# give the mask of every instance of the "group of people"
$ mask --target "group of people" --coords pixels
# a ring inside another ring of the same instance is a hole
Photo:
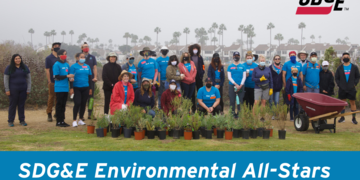
[[[178,60],[177,55],[168,56],[169,50],[165,46],[160,49],[161,56],[157,58],[156,53],[146,46],[140,53],[143,58],[135,65],[135,56],[128,56],[125,64],[121,66],[116,63],[118,59],[116,53],[110,53],[107,57],[108,63],[103,66],[102,76],[105,101],[104,106],[104,114],[113,114],[118,110],[127,109],[130,104],[142,107],[142,113],[146,113],[154,117],[156,112],[152,111],[156,104],[155,93],[158,92],[158,108],[162,109],[167,114],[177,112],[172,103],[174,98],[183,96],[192,101],[192,112],[198,111],[205,114],[210,113],[215,114],[224,113],[223,91],[225,79],[225,69],[218,53],[213,54],[207,71],[207,76],[203,84],[203,79],[205,72],[204,60],[200,54],[202,48],[197,44],[189,46],[188,51],[183,53]],[[272,105],[279,105],[280,93],[290,108],[290,117],[292,121],[301,109],[292,94],[299,92],[306,92],[321,93],[330,96],[334,94],[335,81],[339,87],[339,99],[350,101],[352,111],[356,110],[355,100],[356,92],[355,87],[359,81],[359,72],[358,67],[350,62],[350,57],[348,53],[344,53],[341,59],[343,64],[337,68],[335,75],[329,69],[329,62],[325,61],[319,66],[316,52],[310,53],[310,60],[307,60],[308,54],[302,51],[297,55],[300,61],[296,61],[296,51],[289,52],[290,61],[282,64],[280,55],[273,56],[273,63],[266,67],[266,59],[263,55],[258,56],[249,51],[245,55],[246,62],[240,63],[240,52],[233,52],[233,63],[227,67],[227,76],[229,83],[228,93],[229,95],[231,112],[234,118],[238,118],[241,105],[245,102],[248,107],[259,106],[265,106],[267,101]],[[62,43],[53,43],[52,52],[45,60],[49,92],[47,113],[48,121],[52,121],[52,108],[55,100],[56,108],[56,126],[65,127],[71,126],[64,121],[66,102],[69,94],[74,99],[73,118],[72,126],[85,125],[84,118],[87,103],[93,103],[89,99],[93,97],[95,83],[97,79],[97,65],[95,57],[89,54],[89,47],[86,42],[81,46],[82,52],[75,54],[76,63],[70,67],[67,61],[67,52],[60,48]],[[10,99],[9,114],[9,126],[13,126],[16,108],[18,106],[20,124],[26,126],[24,112],[24,107],[26,96],[31,91],[31,80],[29,68],[24,64],[20,55],[16,54],[12,57],[10,64],[6,69],[4,78],[5,84],[5,90]],[[88,114],[90,120],[92,111],[89,107]],[[354,113],[352,123],[357,124]],[[344,116],[338,122],[345,122]]]

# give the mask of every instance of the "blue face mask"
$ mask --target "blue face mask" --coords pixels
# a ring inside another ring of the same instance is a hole
[[[79,62],[81,63],[85,63],[85,59],[80,59]]]
[[[251,65],[253,61],[252,59],[247,59],[246,61],[248,65]]]
[[[291,56],[290,59],[292,63],[296,63],[296,56]]]
[[[260,64],[259,62],[260,66],[265,66],[265,62],[260,62]]]
[[[134,60],[129,60],[129,63],[132,64],[134,63]]]

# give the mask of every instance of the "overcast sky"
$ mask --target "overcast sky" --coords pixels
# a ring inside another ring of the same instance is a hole
[[[0,41],[11,40],[21,43],[30,41],[29,29],[33,28],[35,32],[33,36],[34,44],[45,43],[44,32],[56,29],[55,41],[62,41],[61,31],[65,30],[67,34],[70,30],[74,30],[73,42],[76,42],[80,33],[86,33],[88,37],[100,39],[100,43],[107,43],[110,38],[114,44],[125,44],[126,40],[122,37],[126,31],[135,34],[142,38],[146,35],[152,37],[152,42],[156,41],[155,27],[160,27],[162,31],[159,35],[159,41],[163,46],[165,41],[171,41],[173,31],[181,31],[180,44],[185,44],[185,36],[182,32],[185,27],[189,27],[191,31],[188,37],[188,42],[195,42],[195,36],[194,29],[202,27],[208,30],[212,23],[225,24],[227,30],[224,34],[224,44],[228,46],[241,36],[238,30],[239,24],[254,24],[256,36],[254,40],[256,45],[260,44],[269,43],[269,32],[266,28],[268,23],[272,22],[275,26],[272,33],[272,40],[277,33],[283,33],[285,43],[290,38],[300,39],[301,32],[298,28],[298,24],[303,21],[306,25],[304,32],[305,42],[311,42],[310,36],[314,34],[318,43],[318,35],[322,36],[322,42],[334,43],[337,38],[343,39],[348,35],[350,42],[360,44],[360,24],[358,20],[360,13],[360,0],[347,0],[339,7],[348,7],[350,11],[333,12],[329,15],[321,16],[304,16],[294,15],[299,4],[299,0],[181,0],[53,0],[0,0]],[[70,35],[66,35],[65,42],[70,42]],[[327,4],[323,2],[323,6],[331,6]]]

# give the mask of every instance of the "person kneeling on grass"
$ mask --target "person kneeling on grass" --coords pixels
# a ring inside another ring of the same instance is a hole
[[[197,107],[199,112],[201,112],[205,114],[210,113],[214,114],[212,115],[219,114],[221,110],[221,105],[219,105],[220,101],[220,93],[218,89],[212,86],[212,82],[211,78],[207,78],[205,82],[206,86],[200,88],[197,95],[198,103]]]
[[[116,83],[113,89],[112,96],[111,95],[110,109],[111,115],[114,115],[115,111],[117,110],[126,109],[133,101],[134,103],[134,92],[132,84],[130,83],[130,79],[132,79],[132,73],[129,72],[125,70],[123,70],[118,78],[119,81]]]
[[[178,90],[178,84],[175,79],[171,79],[173,80],[170,80],[169,89],[165,90],[161,97],[161,105],[163,110],[165,114],[169,115],[170,110],[173,113],[171,114],[175,114],[175,112],[176,108],[172,105],[173,99],[177,97],[181,97],[181,93]]]
[[[293,98],[292,95],[299,92],[303,92],[302,83],[301,78],[297,77],[298,73],[298,69],[293,67],[291,71],[292,75],[287,81],[286,84],[285,92],[287,96],[286,102],[289,106],[290,104],[290,121],[294,121],[294,117],[297,115],[298,115],[299,110],[298,105],[296,98]]]
[[[155,96],[152,92],[151,87],[150,89],[151,80],[147,78],[143,78],[142,81],[141,87],[135,93],[135,98],[134,103],[133,105],[142,107],[143,108],[142,113],[147,113],[153,117],[153,118],[155,117],[155,113],[153,109],[155,105],[155,100],[154,96]]]

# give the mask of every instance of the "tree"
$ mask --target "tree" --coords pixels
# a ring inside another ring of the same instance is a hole
[[[190,30],[187,26],[183,31],[184,34],[186,34],[186,43],[185,47],[187,47],[187,36],[190,32]]]
[[[158,35],[161,31],[162,30],[158,27],[157,26],[154,30],[155,33],[156,31],[157,36],[156,43],[158,43]]]
[[[238,43],[242,46],[244,43],[241,39],[237,39],[236,42],[237,43]]]
[[[240,25],[238,29],[239,32],[240,30],[241,34],[241,55],[243,55],[243,35],[245,28],[245,26],[244,25]]]
[[[47,31],[45,31],[43,35],[46,37],[46,44],[45,45],[49,44],[48,43],[48,40],[47,42],[49,32]]]
[[[322,36],[317,37],[319,38],[319,43],[321,43],[321,40]]]
[[[324,57],[324,59],[328,61],[330,65],[329,70],[333,71],[331,72],[336,72],[337,68],[341,63],[341,62],[340,58],[337,57],[337,53],[336,52],[333,48],[332,46],[325,50]]]
[[[214,31],[213,30],[214,36],[215,38],[216,30],[217,28],[218,30],[218,24],[215,22],[214,22],[211,27]],[[219,39],[220,41],[220,37],[219,35]]]
[[[64,42],[64,37],[66,34],[66,32],[64,31],[62,31],[61,34],[63,37],[63,41],[61,42]]]
[[[296,38],[293,43],[296,45],[300,44],[299,43],[299,42]]]
[[[84,33],[80,35],[79,35],[78,39],[79,38],[77,42],[79,44],[81,44],[84,39],[87,38],[87,35]]]
[[[96,46],[99,41],[98,37],[97,39],[96,37],[94,41],[96,44]]]
[[[281,42],[284,38],[283,35],[281,33],[277,33],[279,34],[276,34],[274,39],[277,40],[278,40],[279,44],[279,47]]]
[[[70,30],[69,33],[71,36],[71,45],[73,43],[72,38],[72,34],[73,36],[74,32],[73,30]]]
[[[174,41],[177,46],[177,43],[181,42],[179,40],[180,35],[181,37],[181,33],[179,32],[174,32],[173,35],[173,41],[174,39],[173,43]]]
[[[341,40],[342,41],[339,37],[336,41],[337,44],[341,44]]]
[[[118,49],[124,54],[126,54],[128,49],[131,49],[131,46],[127,45],[121,45],[123,46],[119,46]]]
[[[109,39],[108,43],[109,41],[109,44],[112,44],[113,40],[112,42],[112,39]]]
[[[273,28],[275,28],[274,24],[270,22],[267,26],[267,30],[270,30],[270,53],[272,52],[271,49],[272,51],[272,46],[271,41],[272,37],[271,32]],[[271,57],[271,54],[270,55]]]
[[[52,41],[54,44],[54,36],[57,34],[55,30],[51,30],[51,32],[50,32],[52,36]]]
[[[210,39],[208,38],[207,34],[207,30],[206,32],[205,28],[201,27],[203,28],[197,29],[196,30],[196,38],[198,38],[198,41],[196,41],[202,45],[206,45],[206,41]]]
[[[128,45],[128,38],[132,37],[131,36],[130,33],[126,32],[123,37],[124,38],[126,38],[126,45]],[[129,52],[128,50],[127,52]]]
[[[244,32],[247,36],[247,42],[246,40],[247,44],[247,48],[249,51],[248,43],[249,45],[249,38],[252,34],[252,33],[254,30],[254,28],[252,24],[248,25],[244,30]]]
[[[344,38],[346,43],[350,40],[348,39],[350,38],[346,37]]]
[[[31,28],[32,29],[27,30],[29,31],[27,32],[31,34],[31,44],[33,47],[32,35],[32,33],[33,35],[35,31]]]
[[[211,35],[214,31],[215,30],[211,27],[210,27],[207,32],[209,35],[210,33],[210,39],[212,39]],[[215,36],[214,35],[214,37],[215,37]],[[215,44],[214,45],[215,47]]]
[[[253,31],[252,31],[248,34],[250,38],[250,44],[249,42],[250,46],[250,50],[252,50],[252,44],[255,44],[251,42],[253,42],[252,38],[256,36],[255,32]]]
[[[141,44],[143,44],[143,39],[141,37],[138,42]]]
[[[211,40],[211,42],[214,42],[214,47],[215,45],[215,44],[218,40],[217,37],[214,36]]]
[[[224,31],[228,30],[227,29],[225,25],[223,24],[221,24],[219,28],[219,29],[222,33],[221,32],[222,38],[222,46],[224,46],[223,42],[224,36],[223,38],[224,32]]]
[[[301,29],[301,48],[302,50],[302,46],[303,34],[303,29],[306,28],[306,24],[303,22],[301,22],[298,26],[299,29]]]
[[[149,36],[145,36],[143,39],[145,42],[147,46],[148,42],[152,41],[151,40],[151,38]]]
[[[135,46],[136,45],[138,38],[138,36],[134,34],[131,34],[131,44],[132,42]]]
[[[316,36],[312,35],[311,34],[310,39],[312,39],[312,42],[314,42],[315,37]]]

